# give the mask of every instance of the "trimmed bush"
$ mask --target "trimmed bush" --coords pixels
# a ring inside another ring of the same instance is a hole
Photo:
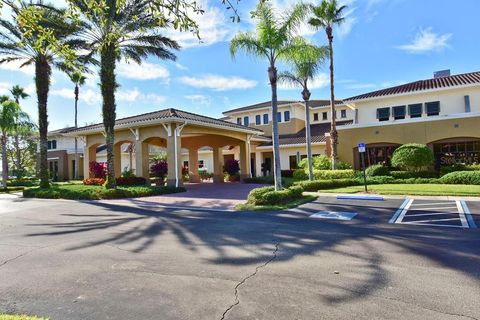
[[[86,185],[102,186],[105,182],[105,179],[103,178],[88,178],[83,180],[83,184]]]
[[[367,177],[380,176],[390,176],[390,170],[386,167],[381,164],[375,164],[377,165],[372,165],[366,168],[365,172]]]
[[[296,185],[300,186],[306,191],[313,192],[317,192],[318,190],[322,190],[338,188],[351,186],[363,184],[359,180],[355,179],[337,179],[335,180],[323,180],[305,181],[301,181],[296,183]]]
[[[129,186],[142,185],[146,185],[147,180],[143,177],[130,176],[128,177],[120,177],[116,179],[116,181],[117,185],[122,186]]]
[[[296,169],[293,174],[293,178],[296,180],[308,180],[308,175],[305,171],[304,169]]]
[[[393,154],[391,160],[391,165],[408,171],[420,171],[429,167],[433,165],[434,160],[434,156],[432,150],[425,145],[412,143],[403,145],[396,149]]]
[[[332,167],[331,158],[325,155],[320,155],[312,157],[312,165],[314,170],[331,170]],[[337,169],[340,170],[352,169],[352,166],[347,163],[341,161],[337,161]],[[305,158],[300,161],[299,166],[301,168],[305,170],[308,170],[308,165],[307,158]]]
[[[249,194],[247,201],[248,204],[255,205],[279,205],[286,204],[290,202],[301,198],[304,191],[302,187],[298,186],[293,186],[279,191],[275,191],[274,187],[265,187],[253,189]]]
[[[314,170],[314,179],[317,180],[342,179],[344,179],[353,178],[355,174],[354,170],[348,169],[344,170]]]
[[[437,178],[438,174],[434,171],[420,171],[416,172],[408,171],[391,171],[391,176],[395,178],[396,179],[402,179],[423,178]]]
[[[480,185],[480,171],[459,171],[455,172],[449,173],[441,177],[439,180],[440,183],[449,184],[457,184],[476,185]]]
[[[213,173],[209,173],[208,171],[204,170],[199,170],[198,173],[201,180],[207,180],[213,178]]]

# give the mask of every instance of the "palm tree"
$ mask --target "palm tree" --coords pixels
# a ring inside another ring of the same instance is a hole
[[[19,130],[20,132],[21,128],[17,127],[15,131],[14,137],[15,155],[15,159],[16,173],[17,179],[20,179],[23,171],[21,167],[21,157],[20,140],[19,142],[20,137]],[[19,105],[20,105],[20,99],[25,99],[30,96],[25,92],[24,88],[18,85],[14,85],[10,90],[11,93],[14,98],[15,102]],[[21,119],[16,119],[16,122],[19,123]]]
[[[114,128],[116,117],[116,111],[115,92],[118,86],[115,70],[117,61],[123,58],[140,63],[148,56],[153,56],[166,60],[176,60],[176,56],[172,51],[180,48],[177,42],[161,35],[158,21],[150,9],[149,0],[133,0],[127,1],[105,0],[105,8],[92,8],[88,0],[70,0],[70,4],[79,12],[83,14],[86,26],[81,36],[91,56],[100,56],[100,85],[103,102],[102,107],[103,122],[106,135],[107,157],[107,188],[116,188],[114,172],[113,150],[114,142]]]
[[[309,20],[309,24],[317,29],[324,29],[326,33],[328,40],[330,67],[330,93],[331,115],[331,130],[330,134],[332,143],[332,169],[337,169],[337,156],[338,134],[336,127],[335,97],[334,90],[334,73],[333,50],[333,27],[337,25],[337,26],[343,23],[346,18],[342,15],[347,7],[345,5],[341,6],[338,5],[337,0],[323,0],[319,6],[312,7],[313,17]]]
[[[16,128],[16,119],[19,119],[25,116],[25,115],[21,110],[18,104],[14,101],[9,99],[8,97],[2,96],[0,99],[0,140],[2,155],[2,185],[5,189],[7,185],[8,175],[8,169],[7,146],[7,141],[9,134],[13,132]]]
[[[35,68],[35,81],[37,97],[40,146],[39,169],[40,183],[40,187],[45,188],[49,188],[49,180],[47,154],[47,143],[48,121],[47,107],[49,88],[50,88],[52,68],[57,68],[63,71],[67,69],[61,54],[51,46],[50,38],[69,46],[69,38],[76,30],[77,26],[72,23],[67,23],[64,17],[64,10],[57,9],[44,5],[42,1],[38,0],[38,3],[20,1],[18,6],[9,2],[13,15],[12,20],[0,19],[0,64],[16,61],[21,62],[20,68],[34,64]],[[30,10],[38,15],[38,24],[49,30],[49,35],[54,38],[45,37],[35,31],[27,30],[21,26],[18,18],[24,10]]]
[[[288,54],[297,48],[295,34],[299,26],[304,19],[308,8],[304,4],[298,3],[280,17],[276,17],[274,10],[269,2],[260,1],[256,8],[252,13],[252,17],[257,21],[256,29],[256,33],[248,32],[240,32],[231,40],[230,47],[230,51],[233,58],[239,50],[260,58],[266,58],[269,64],[268,71],[269,81],[271,86],[272,98],[272,131],[273,149],[275,190],[279,190],[282,188],[280,158],[279,145],[279,138],[277,112],[278,112],[277,89],[277,82],[278,78],[276,64],[277,60],[286,60]]]
[[[299,47],[304,47],[299,50],[297,50],[290,55],[289,61],[292,66],[292,71],[281,72],[278,80],[289,83],[295,86],[299,86],[302,90],[301,94],[304,101],[305,109],[306,146],[308,167],[309,180],[313,180],[313,169],[312,160],[311,141],[310,118],[309,100],[311,95],[311,93],[308,88],[308,83],[316,78],[321,67],[328,55],[328,49],[325,47],[320,47],[305,43],[303,44],[299,43]]]
[[[77,128],[78,124],[78,106],[79,92],[79,88],[85,84],[86,78],[80,70],[76,70],[71,73],[69,73],[69,77],[75,86],[74,92],[75,96],[75,102],[74,123],[74,127]],[[79,168],[78,145],[78,141],[76,136],[74,142],[74,157],[75,161],[74,174],[74,179],[78,180],[79,174]]]

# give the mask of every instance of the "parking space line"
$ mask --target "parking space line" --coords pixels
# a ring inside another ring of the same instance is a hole
[[[414,214],[409,214],[408,217],[418,217],[423,216],[440,215],[450,215],[453,213],[449,212],[438,212],[436,213],[430,213]],[[414,210],[409,210],[412,211],[416,211]]]
[[[462,220],[459,218],[447,218],[445,219],[437,219],[423,220],[413,221],[411,222],[420,223],[425,223],[441,221],[455,221]]]
[[[460,228],[464,228],[463,226],[457,225],[449,225],[439,224],[425,223],[407,222],[402,222],[402,224],[418,225],[423,226],[428,226],[443,227]]]
[[[463,206],[462,205],[459,200],[454,201],[456,202],[457,207],[460,219],[462,226],[463,227],[468,228],[469,226],[469,225],[466,218]]]
[[[456,206],[447,206],[449,207],[443,206],[445,207],[431,207],[423,208],[425,207],[419,208],[410,208],[410,211],[419,211],[434,210],[451,209],[459,208]]]
[[[463,209],[464,214],[468,222],[469,227],[472,228],[477,228],[477,227],[469,209],[465,201],[464,200],[460,200],[460,203]]]
[[[430,203],[432,202],[424,203],[415,203],[411,205],[415,207],[417,206],[421,206],[438,205],[443,205],[451,203],[449,202],[451,201],[446,202]]]
[[[391,219],[390,219],[389,223],[401,223],[402,220],[411,205],[413,201],[413,199],[411,199],[407,198],[402,204]]]

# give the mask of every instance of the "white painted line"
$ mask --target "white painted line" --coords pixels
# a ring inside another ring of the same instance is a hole
[[[477,228],[476,224],[466,203],[464,200],[460,200],[460,202],[463,208],[464,212],[465,215],[468,222],[470,228]]]
[[[402,223],[403,219],[405,216],[405,215],[409,209],[414,200],[415,199],[408,199],[408,201],[404,207],[403,208],[399,215],[397,220],[393,223],[399,224],[400,223]]]
[[[445,215],[454,214],[450,212],[443,212],[441,213],[430,213],[414,214],[408,214],[408,217],[416,217],[423,216],[440,215]],[[415,210],[410,210],[410,212],[411,212]]]
[[[437,205],[443,205],[450,204],[453,202],[451,201],[447,202],[440,202],[434,203],[430,202],[426,203],[416,203],[411,206],[417,207],[415,206],[420,206]]]
[[[389,223],[394,224],[400,214],[405,206],[406,206],[410,199],[407,198],[401,205],[394,214],[389,221]]]
[[[462,220],[459,218],[450,218],[446,219],[437,219],[423,220],[413,221],[411,222],[419,223],[423,223],[436,222],[447,221],[451,221]],[[405,223],[407,223],[406,221]]]
[[[467,221],[463,207],[460,201],[461,200],[456,200],[456,202],[462,226],[466,228],[470,227]]]
[[[402,222],[402,224],[416,225],[421,226],[428,226],[443,227],[460,228],[465,228],[459,225],[452,225],[434,224],[424,223],[406,222]]]
[[[413,208],[415,209],[410,208],[410,211],[419,211],[436,210],[448,209],[452,209],[459,208],[456,206],[450,206],[448,207],[438,207],[418,208]]]

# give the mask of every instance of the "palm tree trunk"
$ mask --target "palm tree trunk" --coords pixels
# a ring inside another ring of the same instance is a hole
[[[332,45],[333,38],[331,34],[332,31],[330,29],[330,34],[328,35],[329,41],[329,46],[330,68],[330,92],[331,98],[330,96],[331,110],[331,132],[330,132],[332,151],[332,169],[335,170],[337,169],[337,153],[338,135],[336,127],[335,99],[334,92],[334,73],[333,50],[333,43]]]
[[[78,144],[77,137],[75,137],[74,142],[74,179],[78,181],[79,175],[79,165],[78,148]],[[78,125],[77,121],[78,111],[77,107],[78,107],[79,88],[77,84],[75,87],[75,114],[74,125],[76,129]]]
[[[5,190],[7,186],[8,174],[8,167],[7,148],[7,139],[4,133],[2,136],[0,139],[1,140],[2,156],[2,185]]]
[[[309,180],[312,181],[313,179],[313,167],[312,160],[311,139],[311,135],[310,120],[309,103],[308,99],[304,99],[305,109],[305,115],[306,137],[306,150],[307,154],[308,172]]]
[[[101,67],[100,71],[101,89],[103,101],[102,110],[103,119],[106,137],[107,157],[107,180],[105,186],[109,189],[117,188],[116,187],[114,164],[114,128],[116,116],[115,94],[116,86],[117,86],[115,76],[115,47],[112,45],[107,45],[101,52]]]
[[[47,105],[49,88],[50,84],[51,68],[45,57],[40,56],[35,63],[35,79],[37,95],[39,130],[40,148],[39,165],[40,187],[43,188],[47,188],[50,186],[49,179],[47,153],[47,144],[48,122]]]
[[[272,93],[272,129],[273,151],[274,173],[274,184],[277,191],[282,189],[281,168],[280,158],[279,141],[279,134],[277,112],[278,114],[277,88],[277,69],[272,63],[268,70]]]
[[[20,180],[23,176],[23,170],[21,166],[21,155],[20,142],[20,138],[18,132],[16,132],[14,138],[15,158],[16,175],[18,180]]]

